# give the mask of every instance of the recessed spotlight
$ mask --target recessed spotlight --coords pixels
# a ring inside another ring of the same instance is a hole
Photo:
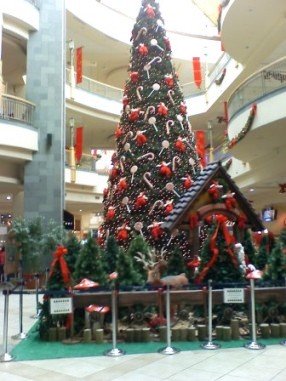
[[[82,212],[82,209],[80,209],[79,212]]]
[[[250,192],[254,192],[254,188],[250,188],[249,190]]]
[[[11,195],[7,195],[6,198],[7,200],[11,200],[12,196],[11,198]]]

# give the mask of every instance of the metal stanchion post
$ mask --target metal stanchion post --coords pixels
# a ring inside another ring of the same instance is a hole
[[[281,345],[286,346],[286,339],[285,339],[280,342]],[[286,286],[286,276],[284,279],[285,283],[285,288]]]
[[[3,291],[4,297],[4,316],[3,335],[3,340],[4,354],[1,355],[0,360],[2,362],[8,362],[12,360],[13,358],[8,352],[8,322],[9,302],[9,295],[11,291],[8,287],[7,289]]]
[[[45,268],[45,281],[44,288],[47,289],[47,285],[49,274],[49,270],[50,272],[49,268]]]
[[[255,310],[255,297],[254,282],[254,278],[250,278],[251,294],[251,314],[252,334],[252,341],[244,345],[245,348],[255,350],[259,350],[265,348],[265,345],[260,343],[257,343],[256,334],[256,329]]]
[[[107,356],[113,357],[117,357],[121,356],[125,354],[125,351],[121,349],[117,348],[117,304],[116,300],[117,296],[117,291],[115,287],[114,287],[112,291],[112,349],[104,352],[104,355]]]
[[[36,273],[34,276],[36,287],[36,293],[35,291],[36,299],[36,314],[32,315],[31,318],[34,319],[38,319],[40,314],[39,305],[39,285],[40,277],[39,273]]]
[[[202,348],[210,350],[214,350],[220,348],[220,345],[212,342],[212,280],[209,280],[208,283],[208,342],[205,343],[201,345]]]
[[[23,332],[23,288],[24,282],[22,277],[20,280],[19,299],[19,333],[13,336],[12,335],[12,339],[18,340],[22,340],[27,338],[27,334]]]
[[[166,311],[167,331],[167,346],[162,348],[158,350],[158,354],[159,353],[167,355],[172,355],[180,352],[180,350],[171,346],[171,326],[170,307],[170,287],[171,286],[167,285],[166,292]]]

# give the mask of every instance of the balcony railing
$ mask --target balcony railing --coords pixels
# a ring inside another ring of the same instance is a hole
[[[267,66],[247,79],[231,96],[228,103],[228,110],[229,118],[232,118],[238,111],[261,98],[267,95],[280,90],[286,87],[286,56]]]
[[[121,101],[123,97],[123,90],[119,88],[114,87],[97,81],[89,78],[85,76],[83,76],[83,78],[82,82],[76,85],[76,87],[86,91],[103,97],[106,98],[117,101]],[[68,67],[66,70],[66,74],[67,82],[68,82],[70,86],[72,82],[71,77],[71,71]]]
[[[4,93],[0,99],[0,118],[8,120],[13,120],[30,125],[32,125],[35,106],[34,104],[23,99],[12,96]]]

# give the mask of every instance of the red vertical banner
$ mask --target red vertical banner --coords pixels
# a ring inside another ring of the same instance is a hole
[[[202,78],[201,67],[200,58],[198,57],[193,57],[193,71],[194,81],[197,87],[200,88],[202,82]]]
[[[81,159],[82,155],[83,147],[83,127],[78,127],[76,128],[75,145],[75,153],[76,163],[79,163]]]
[[[195,131],[196,143],[196,148],[197,152],[200,162],[201,166],[204,167],[206,166],[205,149],[205,131],[199,130],[197,131]]]
[[[82,62],[83,54],[82,47],[80,47],[76,49],[76,84],[77,84],[82,82]]]

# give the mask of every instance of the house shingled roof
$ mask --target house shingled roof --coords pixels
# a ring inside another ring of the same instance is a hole
[[[222,165],[220,161],[210,163],[199,173],[190,189],[181,196],[171,213],[167,216],[162,226],[163,228],[171,231],[179,225],[184,219],[185,215],[189,210],[193,204],[201,194],[207,191],[207,187],[210,186],[212,180],[219,176],[219,177],[224,179],[228,185],[230,190],[235,193],[236,200],[247,219],[250,226],[253,231],[262,231],[266,228],[264,226],[249,202],[242,193]]]

